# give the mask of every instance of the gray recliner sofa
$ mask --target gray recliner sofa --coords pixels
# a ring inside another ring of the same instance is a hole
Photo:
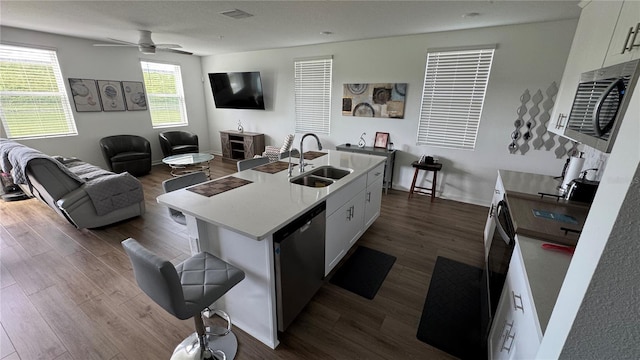
[[[145,208],[143,189],[141,183],[129,173],[115,174],[75,158],[51,157],[36,150],[13,141],[0,139],[0,164],[3,172],[11,172],[14,182],[19,185],[28,193],[36,197],[48,205],[57,213],[79,229],[101,227],[144,214]]]

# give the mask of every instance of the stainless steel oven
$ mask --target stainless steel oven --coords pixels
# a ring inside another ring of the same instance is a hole
[[[631,61],[587,72],[582,74],[578,86],[564,134],[574,140],[604,152],[610,152],[622,121],[640,72],[640,59]]]
[[[502,199],[493,210],[493,215],[495,227],[489,248],[483,273],[483,277],[481,301],[482,314],[481,315],[481,322],[484,338],[488,337],[493,318],[495,315],[504,284],[506,280],[508,268],[515,245],[515,231],[506,201]]]

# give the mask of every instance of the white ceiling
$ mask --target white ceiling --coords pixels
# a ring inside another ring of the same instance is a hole
[[[504,25],[578,18],[580,11],[576,1],[549,0],[545,1],[479,1],[257,1],[110,1],[49,1],[1,0],[0,5],[0,25],[84,38],[104,42],[111,38],[134,42],[138,41],[138,30],[151,30],[154,43],[180,44],[184,50],[200,55],[209,55],[334,42]],[[237,8],[255,16],[236,20],[219,13]],[[478,16],[462,16],[470,13],[478,13]],[[327,31],[334,33],[330,35],[320,34]]]

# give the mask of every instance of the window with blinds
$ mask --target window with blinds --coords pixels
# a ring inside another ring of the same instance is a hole
[[[296,116],[295,129],[297,133],[311,132],[325,134],[330,134],[330,128],[331,93],[332,75],[332,57],[325,57],[321,58],[295,60],[295,112]]]
[[[417,138],[417,144],[456,149],[474,150],[485,97],[495,46],[482,48],[450,50],[430,50],[427,55],[424,85]]]
[[[77,129],[55,51],[0,44],[0,116],[7,138],[14,139],[53,137],[77,135]]]
[[[149,104],[149,108],[153,128],[159,128],[177,126],[183,126],[188,124],[183,86],[180,66],[172,64],[141,61],[141,66]]]

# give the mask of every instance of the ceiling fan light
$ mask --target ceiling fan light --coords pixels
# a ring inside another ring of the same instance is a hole
[[[139,51],[143,53],[144,54],[155,54],[156,52],[156,48],[153,46],[151,46],[139,45]]]

